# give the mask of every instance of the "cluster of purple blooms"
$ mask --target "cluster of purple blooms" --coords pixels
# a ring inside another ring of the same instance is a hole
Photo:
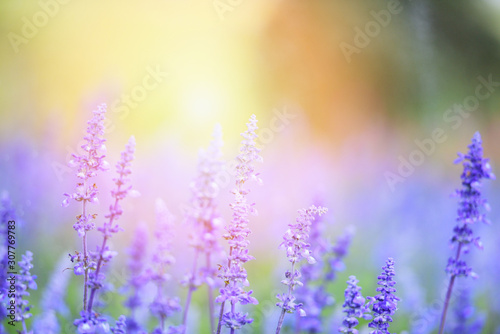
[[[84,275],[84,286],[83,307],[80,313],[81,317],[73,322],[79,333],[108,332],[110,328],[108,320],[93,309],[97,291],[103,287],[105,278],[103,267],[118,253],[111,250],[107,244],[108,240],[122,228],[116,222],[122,214],[122,209],[120,203],[127,195],[135,193],[130,185],[131,163],[134,159],[135,147],[135,140],[132,136],[122,153],[120,161],[116,165],[117,177],[113,179],[116,188],[111,191],[111,196],[115,202],[110,205],[108,214],[103,217],[107,220],[97,229],[103,236],[101,245],[93,252],[89,251],[87,245],[87,233],[95,228],[96,214],[88,213],[88,204],[98,202],[98,190],[96,184],[89,181],[100,171],[107,171],[108,163],[104,160],[106,151],[104,135],[104,122],[106,110],[106,105],[102,104],[93,112],[93,118],[88,122],[87,133],[84,138],[85,142],[81,147],[84,153],[80,155],[74,154],[70,165],[78,167],[76,176],[81,180],[77,183],[76,191],[71,194],[66,193],[62,206],[68,206],[71,199],[82,203],[82,213],[77,216],[77,220],[73,227],[82,238],[83,252],[77,252],[69,257],[74,264],[74,274],[79,275]]]
[[[351,228],[347,228],[345,232],[338,238],[334,245],[323,237],[324,233],[323,229],[324,225],[323,217],[318,216],[312,225],[309,239],[311,246],[313,257],[319,261],[313,264],[306,263],[301,266],[301,278],[303,285],[297,288],[296,292],[297,300],[303,304],[302,308],[305,312],[305,316],[297,316],[295,326],[298,331],[304,331],[312,333],[320,333],[324,331],[325,327],[322,320],[322,313],[325,308],[332,307],[335,302],[334,298],[328,291],[328,285],[334,282],[336,278],[337,272],[343,271],[345,267],[343,259],[347,254],[352,238],[353,232]]]
[[[218,241],[222,223],[222,219],[217,206],[216,199],[219,193],[219,186],[216,180],[223,168],[222,155],[222,128],[217,124],[214,129],[212,142],[207,150],[201,150],[199,154],[197,176],[190,185],[192,196],[188,210],[186,214],[187,222],[193,227],[190,236],[190,244],[195,250],[192,270],[187,276],[185,280],[188,290],[183,316],[183,325],[187,325],[187,319],[192,293],[202,284],[207,285],[211,333],[215,330],[214,317],[214,304],[213,291],[217,285],[217,271],[214,260],[219,260],[220,254],[224,251]],[[200,262],[205,264],[200,266]]]
[[[169,267],[175,263],[175,259],[171,251],[171,246],[173,237],[172,232],[172,227],[174,218],[167,208],[164,202],[159,198],[156,203],[156,221],[155,236],[157,243],[156,248],[152,260],[152,266],[146,270],[146,274],[145,281],[150,281],[154,283],[157,288],[155,298],[149,307],[150,311],[158,320],[159,325],[152,333],[159,334],[166,332],[166,320],[181,309],[179,298],[169,296],[163,291],[171,278],[168,272]],[[168,331],[169,334],[179,333],[183,332],[182,328],[173,326],[169,326]]]
[[[470,246],[473,245],[480,249],[484,248],[483,247],[479,237],[474,235],[472,227],[475,223],[490,223],[481,209],[489,210],[488,202],[482,196],[481,191],[482,179],[495,179],[495,175],[492,173],[489,159],[483,157],[482,139],[478,131],[472,137],[472,143],[468,146],[468,150],[467,154],[458,153],[458,158],[454,163],[462,163],[463,171],[461,176],[462,184],[462,188],[456,191],[459,201],[456,220],[457,224],[453,230],[454,234],[451,240],[452,247],[456,247],[455,255],[449,258],[446,271],[450,277],[448,288],[441,318],[439,334],[443,334],[447,311],[453,288],[456,278],[461,276],[468,277],[478,277],[462,257],[470,251]]]
[[[118,253],[110,248],[109,240],[123,229],[117,221],[123,214],[121,203],[126,197],[138,194],[131,186],[131,166],[135,152],[135,139],[131,137],[116,166],[117,174],[111,194],[112,202],[102,224],[96,228],[103,239],[94,252],[86,247],[90,233],[96,226],[97,214],[91,213],[90,204],[98,202],[98,188],[91,180],[101,171],[106,171],[104,128],[105,105],[99,105],[89,122],[82,155],[74,155],[71,164],[77,168],[78,181],[75,192],[66,194],[62,205],[67,206],[71,199],[81,203],[81,214],[77,215],[73,227],[82,240],[82,251],[70,254],[74,275],[83,276],[83,300],[79,318],[72,322],[78,333],[183,334],[193,332],[188,327],[188,313],[193,292],[202,285],[206,285],[208,293],[208,313],[212,333],[221,333],[224,326],[233,334],[254,320],[241,310],[241,305],[259,304],[250,291],[245,263],[255,258],[249,254],[250,216],[257,214],[254,204],[248,201],[249,190],[247,184],[248,180],[261,181],[253,163],[263,161],[256,143],[257,118],[252,114],[244,133],[240,153],[236,158],[234,200],[230,205],[232,216],[222,236],[229,243],[225,262],[216,269],[215,263],[223,260],[224,249],[219,243],[222,221],[216,200],[219,193],[218,176],[223,169],[222,156],[222,134],[219,125],[215,128],[212,142],[206,151],[200,151],[197,174],[191,185],[192,197],[185,217],[191,227],[190,244],[194,251],[192,267],[184,281],[188,289],[184,308],[181,307],[180,299],[166,292],[174,285],[170,272],[175,260],[172,251],[174,218],[162,200],[157,200],[153,255],[148,257],[148,231],[142,224],[137,228],[129,253],[128,267],[130,275],[124,290],[129,294],[123,305],[129,310],[129,316],[122,315],[110,326],[111,317],[99,312],[98,295],[103,293],[107,285],[105,273],[110,262]],[[354,233],[349,229],[333,243],[324,237],[324,216],[328,211],[325,207],[313,205],[299,210],[295,222],[289,224],[279,247],[285,250],[290,267],[281,283],[286,286],[286,292],[277,295],[280,314],[276,330],[278,334],[287,326],[294,326],[295,332],[319,333],[329,331],[322,314],[325,308],[333,306],[335,302],[327,287],[337,279],[337,273],[345,269],[344,258],[347,254]],[[66,265],[63,261],[56,265],[49,284],[42,294],[41,310],[33,322],[33,331],[28,330],[31,306],[28,300],[31,290],[37,289],[36,276],[32,274],[33,253],[27,250],[18,263],[19,270],[15,275],[15,295],[9,296],[9,280],[6,274],[9,263],[7,247],[9,241],[8,222],[14,219],[14,211],[6,195],[1,198],[0,217],[0,317],[9,318],[8,305],[15,302],[16,308],[11,320],[22,325],[21,334],[60,333],[62,329],[58,322],[58,315],[67,316],[69,312],[64,303],[64,298],[69,282],[69,276],[60,274]],[[482,249],[480,238],[474,235],[472,228],[476,222],[489,223],[481,209],[488,206],[481,193],[481,179],[495,179],[487,159],[483,158],[481,137],[478,132],[473,137],[467,154],[459,154],[458,162],[463,163],[462,188],[456,191],[459,201],[456,224],[451,241],[456,253],[449,260],[446,269],[450,279],[438,333],[443,333],[446,316],[456,278],[463,276],[477,277],[464,259],[472,244]],[[394,259],[388,258],[378,278],[376,295],[363,297],[357,276],[349,276],[342,305],[343,315],[340,325],[333,329],[339,332],[357,334],[360,330],[373,334],[390,334],[389,328],[397,311],[400,298],[396,297]],[[484,324],[484,318],[472,319],[473,310],[468,289],[462,291],[454,309],[453,333],[480,333]],[[150,314],[157,318],[154,328],[150,333],[147,328],[152,324],[148,317],[140,319],[139,311],[146,303],[142,295],[146,284],[154,286],[156,293],[147,306]],[[182,310],[182,322],[177,326],[171,325],[173,317]],[[285,322],[286,313],[296,313],[294,317]],[[216,315],[214,303],[220,303],[220,311]],[[213,298],[214,290],[220,286],[218,297]],[[0,324],[0,334],[6,331]]]
[[[287,292],[276,296],[280,301],[276,305],[282,309],[277,328],[276,333],[280,333],[284,318],[286,313],[293,313],[298,311],[301,316],[307,315],[302,307],[303,303],[295,303],[296,298],[293,293],[297,286],[303,286],[303,283],[299,280],[301,277],[301,272],[298,267],[302,259],[306,259],[309,264],[314,264],[317,260],[311,255],[309,240],[309,235],[312,223],[316,216],[320,216],[326,213],[327,209],[323,207],[317,207],[313,205],[308,208],[298,210],[298,216],[295,223],[289,224],[289,228],[285,233],[283,237],[284,241],[280,244],[280,248],[284,248],[288,259],[291,264],[291,270],[287,270],[285,274],[285,279],[280,281],[289,288]]]
[[[37,285],[36,280],[37,276],[31,273],[33,257],[32,251],[27,251],[22,255],[22,259],[17,264],[18,268],[16,268],[12,249],[16,250],[15,227],[15,222],[17,218],[13,206],[7,193],[3,193],[0,202],[0,280],[0,319],[8,318],[7,325],[13,325],[21,322],[22,328],[21,334],[29,334],[25,321],[33,316],[30,312],[32,306],[27,299],[30,295],[30,290],[37,290]],[[0,334],[5,331],[3,322],[0,326]]]
[[[249,216],[258,214],[252,204],[248,203],[246,197],[250,190],[244,187],[246,182],[251,179],[261,182],[254,168],[253,162],[263,161],[259,154],[260,149],[256,147],[257,118],[253,114],[247,124],[247,130],[242,135],[244,139],[240,148],[240,153],[237,158],[236,173],[236,186],[232,191],[235,197],[235,202],[230,205],[233,212],[232,219],[226,227],[226,232],[223,236],[228,242],[230,248],[226,265],[221,265],[219,276],[225,283],[224,287],[220,289],[220,294],[215,301],[221,304],[217,333],[220,333],[222,324],[230,328],[232,333],[253,321],[248,315],[236,310],[237,304],[258,304],[258,300],[251,296],[252,291],[245,291],[243,286],[248,286],[247,273],[243,265],[254,258],[248,254],[248,237],[251,232],[248,226],[249,222]],[[227,313],[224,310],[226,302],[230,302],[230,309]]]
[[[369,308],[365,301],[367,300],[362,296],[361,289],[362,288],[357,285],[359,281],[358,281],[355,276],[350,276],[347,282],[348,286],[344,293],[345,300],[342,306],[345,314],[346,314],[344,318],[342,323],[342,327],[339,328],[339,332],[346,333],[357,334],[358,330],[355,328],[359,323],[358,319],[361,318],[368,320],[371,319],[371,315],[369,313]]]

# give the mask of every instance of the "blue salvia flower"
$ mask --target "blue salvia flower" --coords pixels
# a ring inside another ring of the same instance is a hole
[[[457,224],[453,230],[454,234],[451,240],[452,245],[457,245],[457,251],[455,256],[449,258],[446,270],[450,276],[476,276],[464,260],[460,260],[460,254],[468,252],[471,244],[481,249],[483,247],[479,237],[474,236],[472,228],[472,223],[481,222],[489,224],[485,214],[481,212],[481,208],[489,209],[486,199],[482,198],[481,191],[481,179],[494,179],[495,177],[491,170],[489,163],[489,159],[483,157],[482,141],[479,132],[475,132],[472,142],[468,147],[470,151],[466,154],[458,153],[459,157],[454,163],[458,163],[462,162],[463,168],[463,172],[461,176],[462,184],[462,189],[457,190],[456,194],[459,198],[459,207],[457,211]]]
[[[68,314],[68,309],[65,302],[65,298],[70,276],[64,269],[66,268],[66,256],[63,256],[57,263],[50,277],[49,282],[42,295],[40,306],[42,313],[35,318],[33,327],[36,329],[36,333],[60,333],[60,325],[57,318],[57,312],[63,316]]]
[[[354,230],[352,227],[348,227],[341,236],[339,236],[335,244],[331,250],[327,255],[332,255],[328,257],[327,274],[326,272],[325,279],[328,281],[334,281],[336,278],[337,272],[344,271],[345,267],[343,260],[347,254],[354,235]]]
[[[33,257],[33,253],[27,250],[26,253],[22,255],[22,260],[18,262],[19,270],[19,274],[15,275],[15,304],[16,306],[15,321],[22,323],[23,329],[22,333],[27,334],[28,332],[25,321],[32,316],[30,312],[31,308],[27,299],[26,299],[30,294],[28,290],[37,290],[36,275],[32,275],[30,271],[33,267],[32,263]]]
[[[276,305],[282,309],[277,328],[276,333],[280,333],[285,314],[297,311],[302,315],[306,315],[301,303],[295,303],[296,297],[292,294],[297,286],[301,286],[304,284],[300,281],[301,273],[297,267],[302,259],[306,259],[311,264],[316,262],[310,251],[309,236],[311,225],[316,216],[320,216],[326,213],[327,209],[323,207],[317,207],[313,205],[308,208],[298,210],[298,216],[295,223],[289,224],[289,228],[283,236],[284,241],[280,244],[280,248],[285,248],[288,260],[291,264],[291,270],[287,270],[285,274],[286,279],[281,282],[288,287],[288,292],[276,296],[280,301]]]
[[[313,248],[312,252],[315,259],[318,259],[318,263],[312,264],[305,263],[301,268],[303,286],[298,287],[296,292],[297,300],[301,301],[306,315],[301,317],[296,317],[296,326],[299,331],[303,330],[313,333],[319,333],[324,331],[321,314],[325,308],[333,305],[335,301],[333,297],[327,292],[327,285],[335,280],[337,272],[344,270],[344,266],[343,259],[346,255],[352,239],[353,231],[350,227],[339,237],[334,245],[327,241],[322,237],[323,221],[321,217],[317,217],[315,222],[312,226],[309,240]]]
[[[94,110],[92,119],[87,122],[87,130],[84,138],[85,142],[81,147],[85,152],[80,155],[73,154],[73,158],[69,163],[70,166],[78,168],[76,175],[79,179],[74,193],[64,193],[65,198],[61,204],[66,208],[69,204],[70,200],[74,200],[82,204],[82,213],[76,216],[76,221],[73,227],[80,237],[82,237],[82,253],[76,252],[74,256],[70,254],[70,258],[74,264],[74,271],[75,275],[84,275],[83,310],[87,310],[88,292],[89,271],[96,269],[96,262],[90,259],[88,251],[87,233],[95,227],[96,214],[89,213],[89,203],[98,203],[98,189],[95,183],[91,182],[98,172],[107,170],[109,165],[104,159],[106,150],[104,135],[104,122],[106,110],[106,104],[101,104]]]
[[[108,322],[108,320],[104,317],[95,312],[90,313],[86,310],[82,310],[80,313],[80,318],[74,320],[73,324],[77,329],[77,333],[82,334],[107,333],[109,332],[110,328]]]
[[[489,159],[483,157],[482,141],[479,132],[475,132],[467,154],[458,153],[459,158],[454,163],[458,163],[462,162],[463,170],[461,177],[462,183],[462,188],[457,190],[456,194],[459,198],[459,202],[456,220],[457,224],[453,230],[454,234],[451,240],[452,246],[456,246],[456,251],[454,256],[449,258],[446,271],[450,277],[450,280],[441,318],[439,334],[443,333],[446,315],[455,279],[460,276],[469,277],[477,277],[465,260],[461,258],[462,254],[468,253],[470,249],[470,245],[474,245],[478,248],[482,249],[482,244],[479,237],[475,236],[472,229],[472,225],[478,222],[490,224],[484,213],[482,213],[481,208],[489,209],[486,199],[482,198],[480,189],[482,179],[496,179],[491,170]]]
[[[254,319],[248,318],[247,314],[236,311],[236,305],[239,303],[243,305],[248,304],[257,304],[258,300],[251,296],[252,290],[246,292],[243,287],[248,286],[247,273],[243,264],[255,258],[248,254],[248,236],[251,232],[248,226],[249,220],[249,216],[256,213],[253,205],[247,202],[246,197],[250,190],[244,188],[244,183],[251,179],[261,182],[258,177],[258,173],[255,172],[253,163],[262,160],[259,154],[260,150],[256,146],[255,138],[256,140],[257,121],[256,116],[252,115],[247,125],[247,130],[242,135],[244,139],[240,148],[240,153],[237,158],[236,175],[236,187],[232,192],[235,196],[235,203],[230,205],[233,212],[232,218],[230,223],[226,228],[227,233],[223,235],[228,242],[230,247],[227,266],[220,266],[219,276],[225,283],[225,287],[220,289],[220,294],[215,301],[221,304],[217,333],[220,333],[222,324],[231,329],[231,333],[247,324],[251,323]],[[224,313],[225,303],[230,301],[231,307],[230,311]]]
[[[122,314],[116,322],[115,327],[110,330],[114,333],[112,334],[126,334],[127,332],[126,317],[123,315]]]
[[[222,154],[221,148],[223,144],[222,139],[222,131],[220,125],[216,125],[213,135],[213,139],[207,150],[201,150],[199,155],[197,176],[191,184],[192,197],[187,214],[187,221],[193,226],[193,230],[190,236],[190,244],[195,250],[193,265],[192,270],[185,280],[189,288],[183,315],[183,325],[186,325],[188,312],[192,293],[203,283],[207,284],[210,322],[212,333],[214,330],[214,305],[213,290],[216,284],[216,276],[217,272],[214,261],[214,257],[222,252],[222,247],[219,243],[218,239],[218,235],[221,228],[222,222],[217,206],[216,201],[219,191],[219,187],[216,181],[219,174],[223,166],[221,158]],[[205,263],[200,268],[199,262]]]
[[[130,316],[126,318],[127,330],[132,333],[141,330],[141,327],[135,318],[135,311],[142,305],[141,292],[144,282],[145,276],[144,272],[145,266],[145,260],[147,249],[148,237],[147,228],[143,225],[139,225],[136,229],[133,241],[129,251],[129,256],[128,267],[130,275],[130,278],[127,285],[127,289],[131,291],[131,294],[125,302],[124,305],[130,309]]]
[[[90,258],[95,265],[89,273],[89,279],[87,284],[90,289],[90,295],[88,303],[87,312],[92,313],[93,304],[98,290],[103,287],[105,275],[102,271],[102,267],[110,261],[113,257],[117,255],[117,251],[111,251],[106,242],[115,234],[122,230],[117,221],[121,216],[123,212],[120,202],[128,195],[136,196],[137,191],[133,190],[130,184],[131,164],[134,159],[135,149],[135,138],[131,136],[124,150],[121,154],[121,158],[116,165],[117,177],[113,179],[115,183],[116,188],[111,191],[112,198],[114,199],[114,203],[109,208],[109,213],[104,217],[108,220],[98,229],[102,234],[103,238],[102,244],[97,248],[96,252],[90,252]]]
[[[476,317],[476,319],[473,319],[475,309],[471,301],[471,290],[467,287],[462,287],[459,292],[458,296],[457,301],[453,309],[454,318],[454,322],[452,332],[454,334],[477,334],[481,333],[485,323],[484,317]]]
[[[166,332],[166,320],[181,309],[179,302],[179,298],[166,296],[164,290],[171,276],[167,273],[167,269],[176,261],[171,252],[171,247],[173,236],[172,230],[173,216],[169,211],[164,203],[161,199],[157,199],[156,204],[156,220],[155,237],[157,241],[157,247],[154,253],[152,261],[152,265],[146,272],[147,279],[153,282],[157,288],[157,292],[153,302],[151,303],[150,308],[151,313],[158,318],[159,325],[156,329],[157,334]]]
[[[358,318],[362,318],[367,320],[371,319],[370,310],[368,306],[365,302],[365,298],[362,296],[361,289],[362,288],[357,285],[358,281],[355,276],[350,276],[347,282],[348,285],[345,291],[345,301],[343,305],[343,312],[346,314],[343,320],[342,325],[339,329],[339,332],[346,333],[357,334],[358,330],[354,328],[359,324]]]
[[[300,270],[301,272],[303,286],[297,287],[296,294],[297,300],[303,303],[303,308],[306,314],[304,317],[297,313],[295,328],[299,332],[302,330],[313,333],[317,333],[322,331],[321,313],[323,309],[333,303],[333,299],[324,288],[326,283],[323,279],[325,269],[324,262],[329,247],[331,247],[327,241],[323,238],[324,222],[322,217],[317,216],[311,227],[309,239],[313,256],[319,262],[311,264],[307,263],[301,266]]]
[[[368,326],[374,329],[370,334],[390,334],[388,330],[391,322],[393,321],[392,317],[395,313],[397,309],[397,303],[400,299],[393,294],[397,291],[394,287],[396,283],[393,279],[395,275],[394,266],[394,261],[392,258],[388,258],[386,264],[382,269],[382,273],[378,277],[378,283],[379,287],[375,291],[381,292],[374,297],[367,297],[371,300],[369,304],[372,308],[373,314],[373,319]]]
[[[10,271],[8,267],[8,247],[9,243],[8,238],[8,231],[9,221],[15,221],[16,219],[15,213],[11,202],[7,192],[3,192],[0,201],[0,273],[0,332],[2,332],[3,324],[3,320],[7,315],[7,309],[9,301],[8,292],[10,284],[7,280],[8,276],[6,272]]]

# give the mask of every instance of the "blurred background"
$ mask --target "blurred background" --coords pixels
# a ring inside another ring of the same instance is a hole
[[[318,195],[329,209],[325,238],[335,240],[348,225],[357,230],[345,266],[331,290],[338,303],[328,312],[339,312],[348,275],[357,275],[365,295],[375,295],[376,277],[388,256],[395,257],[400,305],[391,332],[434,333],[446,278],[444,269],[451,252],[449,242],[455,221],[456,199],[449,196],[460,184],[461,167],[453,164],[457,151],[465,152],[474,132],[481,131],[486,157],[491,157],[494,172],[500,165],[500,153],[496,145],[500,140],[500,2],[496,0],[466,1],[297,1],[231,0],[181,1],[170,0],[124,1],[43,0],[26,2],[8,1],[0,2],[0,172],[0,189],[10,196],[19,218],[19,251],[32,250],[39,288],[30,298],[35,306],[60,256],[79,249],[80,242],[72,226],[78,207],[61,208],[62,194],[73,190],[77,180],[67,163],[72,153],[78,152],[91,111],[100,103],[107,103],[107,160],[114,166],[130,134],[137,138],[137,150],[132,179],[142,197],[125,200],[122,224],[126,231],[112,242],[120,254],[114,266],[124,266],[134,230],[142,221],[153,231],[155,198],[162,198],[177,219],[174,278],[179,282],[190,266],[192,253],[187,247],[183,209],[190,199],[189,185],[196,173],[197,150],[208,146],[215,123],[223,126],[224,158],[229,163],[236,157],[245,125],[252,113],[259,119],[259,141],[264,162],[259,168],[264,185],[252,185],[251,199],[260,213],[253,219],[250,252],[257,259],[248,264],[249,282],[261,304],[273,303],[287,264],[284,252],[277,249],[288,223],[294,221],[297,209],[309,206]],[[491,226],[475,226],[486,249],[469,253],[470,264],[481,278],[467,280],[476,309],[472,318],[484,319],[483,333],[494,333],[500,325],[499,215],[500,189],[496,181],[487,182],[483,190],[491,205]],[[78,314],[81,280],[72,276],[66,300],[70,312],[59,320],[67,326]],[[111,200],[107,196],[112,185],[112,171],[97,177],[102,200],[94,210],[103,215]],[[230,218],[231,185],[222,185],[218,203],[227,222]],[[264,315],[250,308],[256,333],[267,325]],[[123,296],[116,294],[110,314],[116,318],[121,313]],[[208,333],[206,319],[200,315],[199,333]],[[199,314],[203,314],[203,295],[194,299]],[[268,316],[272,327],[280,314],[277,307]],[[172,290],[183,299],[187,290],[179,287]],[[96,231],[90,243],[100,240]],[[198,322],[195,311],[190,322]]]

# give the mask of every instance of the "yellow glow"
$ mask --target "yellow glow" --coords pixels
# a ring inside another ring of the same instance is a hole
[[[189,118],[193,117],[199,119],[199,120],[206,119],[210,116],[214,116],[221,109],[221,97],[215,90],[213,86],[205,85],[198,85],[194,84],[192,87],[188,87],[184,93],[181,100],[181,109],[186,112],[185,116]]]

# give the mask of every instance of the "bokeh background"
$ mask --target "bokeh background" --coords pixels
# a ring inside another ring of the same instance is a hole
[[[77,150],[92,110],[100,103],[108,103],[107,160],[114,165],[130,134],[137,139],[137,157],[133,167],[133,182],[142,197],[126,200],[122,223],[126,230],[112,244],[121,253],[114,266],[124,268],[133,231],[142,221],[153,230],[155,198],[162,198],[177,218],[175,282],[180,280],[191,264],[191,250],[187,248],[183,209],[190,198],[189,185],[196,172],[197,149],[208,146],[215,123],[221,124],[224,134],[224,160],[234,160],[249,115],[256,114],[261,128],[259,143],[265,162],[259,167],[264,184],[252,187],[251,198],[260,214],[253,219],[250,252],[257,258],[248,264],[249,282],[261,304],[274,303],[287,262],[283,251],[277,250],[287,223],[294,220],[297,209],[308,206],[318,195],[329,209],[326,237],[334,240],[349,225],[357,230],[345,267],[331,290],[338,303],[329,312],[338,315],[348,275],[357,275],[365,295],[375,295],[376,276],[389,255],[395,258],[400,303],[391,332],[434,333],[446,278],[445,270],[457,201],[449,196],[460,184],[461,167],[453,164],[457,151],[464,152],[474,132],[481,131],[486,156],[491,158],[494,172],[500,165],[500,116],[500,37],[500,2],[495,0],[467,1],[271,1],[259,0],[181,1],[165,0],[129,1],[5,1],[0,2],[0,189],[9,194],[19,216],[19,254],[28,248],[34,252],[39,289],[30,296],[36,306],[60,256],[79,249],[80,243],[72,226],[78,207],[61,208],[62,194],[75,188],[76,178],[66,165],[71,154]],[[484,333],[495,333],[500,325],[500,268],[497,261],[500,250],[500,186],[496,181],[486,182],[484,192],[491,204],[491,226],[476,226],[486,249],[470,253],[469,262],[481,278],[468,281],[476,308],[473,316],[485,319]],[[69,312],[59,320],[68,325],[78,314],[81,280],[72,276],[66,299]],[[255,318],[254,332],[269,332],[280,314],[277,307],[271,315],[248,309]],[[103,214],[109,204],[112,171],[97,178],[103,199],[94,211]],[[402,161],[413,156],[421,159],[412,171],[391,186],[386,173],[397,173]],[[208,333],[202,293],[196,299],[190,322],[199,324],[199,333]],[[427,154],[419,154],[416,142],[431,138],[435,129],[441,129],[444,139]],[[218,203],[227,221],[230,216],[230,185],[222,188]],[[491,94],[474,105],[474,97],[482,79],[495,82],[480,92]],[[116,292],[110,314],[117,318],[124,297]],[[186,291],[175,283],[172,292],[184,299]],[[472,103],[469,111],[458,111],[463,104]],[[100,240],[96,232],[91,243]],[[34,316],[42,310],[34,306]],[[69,269],[59,275],[72,275]]]

